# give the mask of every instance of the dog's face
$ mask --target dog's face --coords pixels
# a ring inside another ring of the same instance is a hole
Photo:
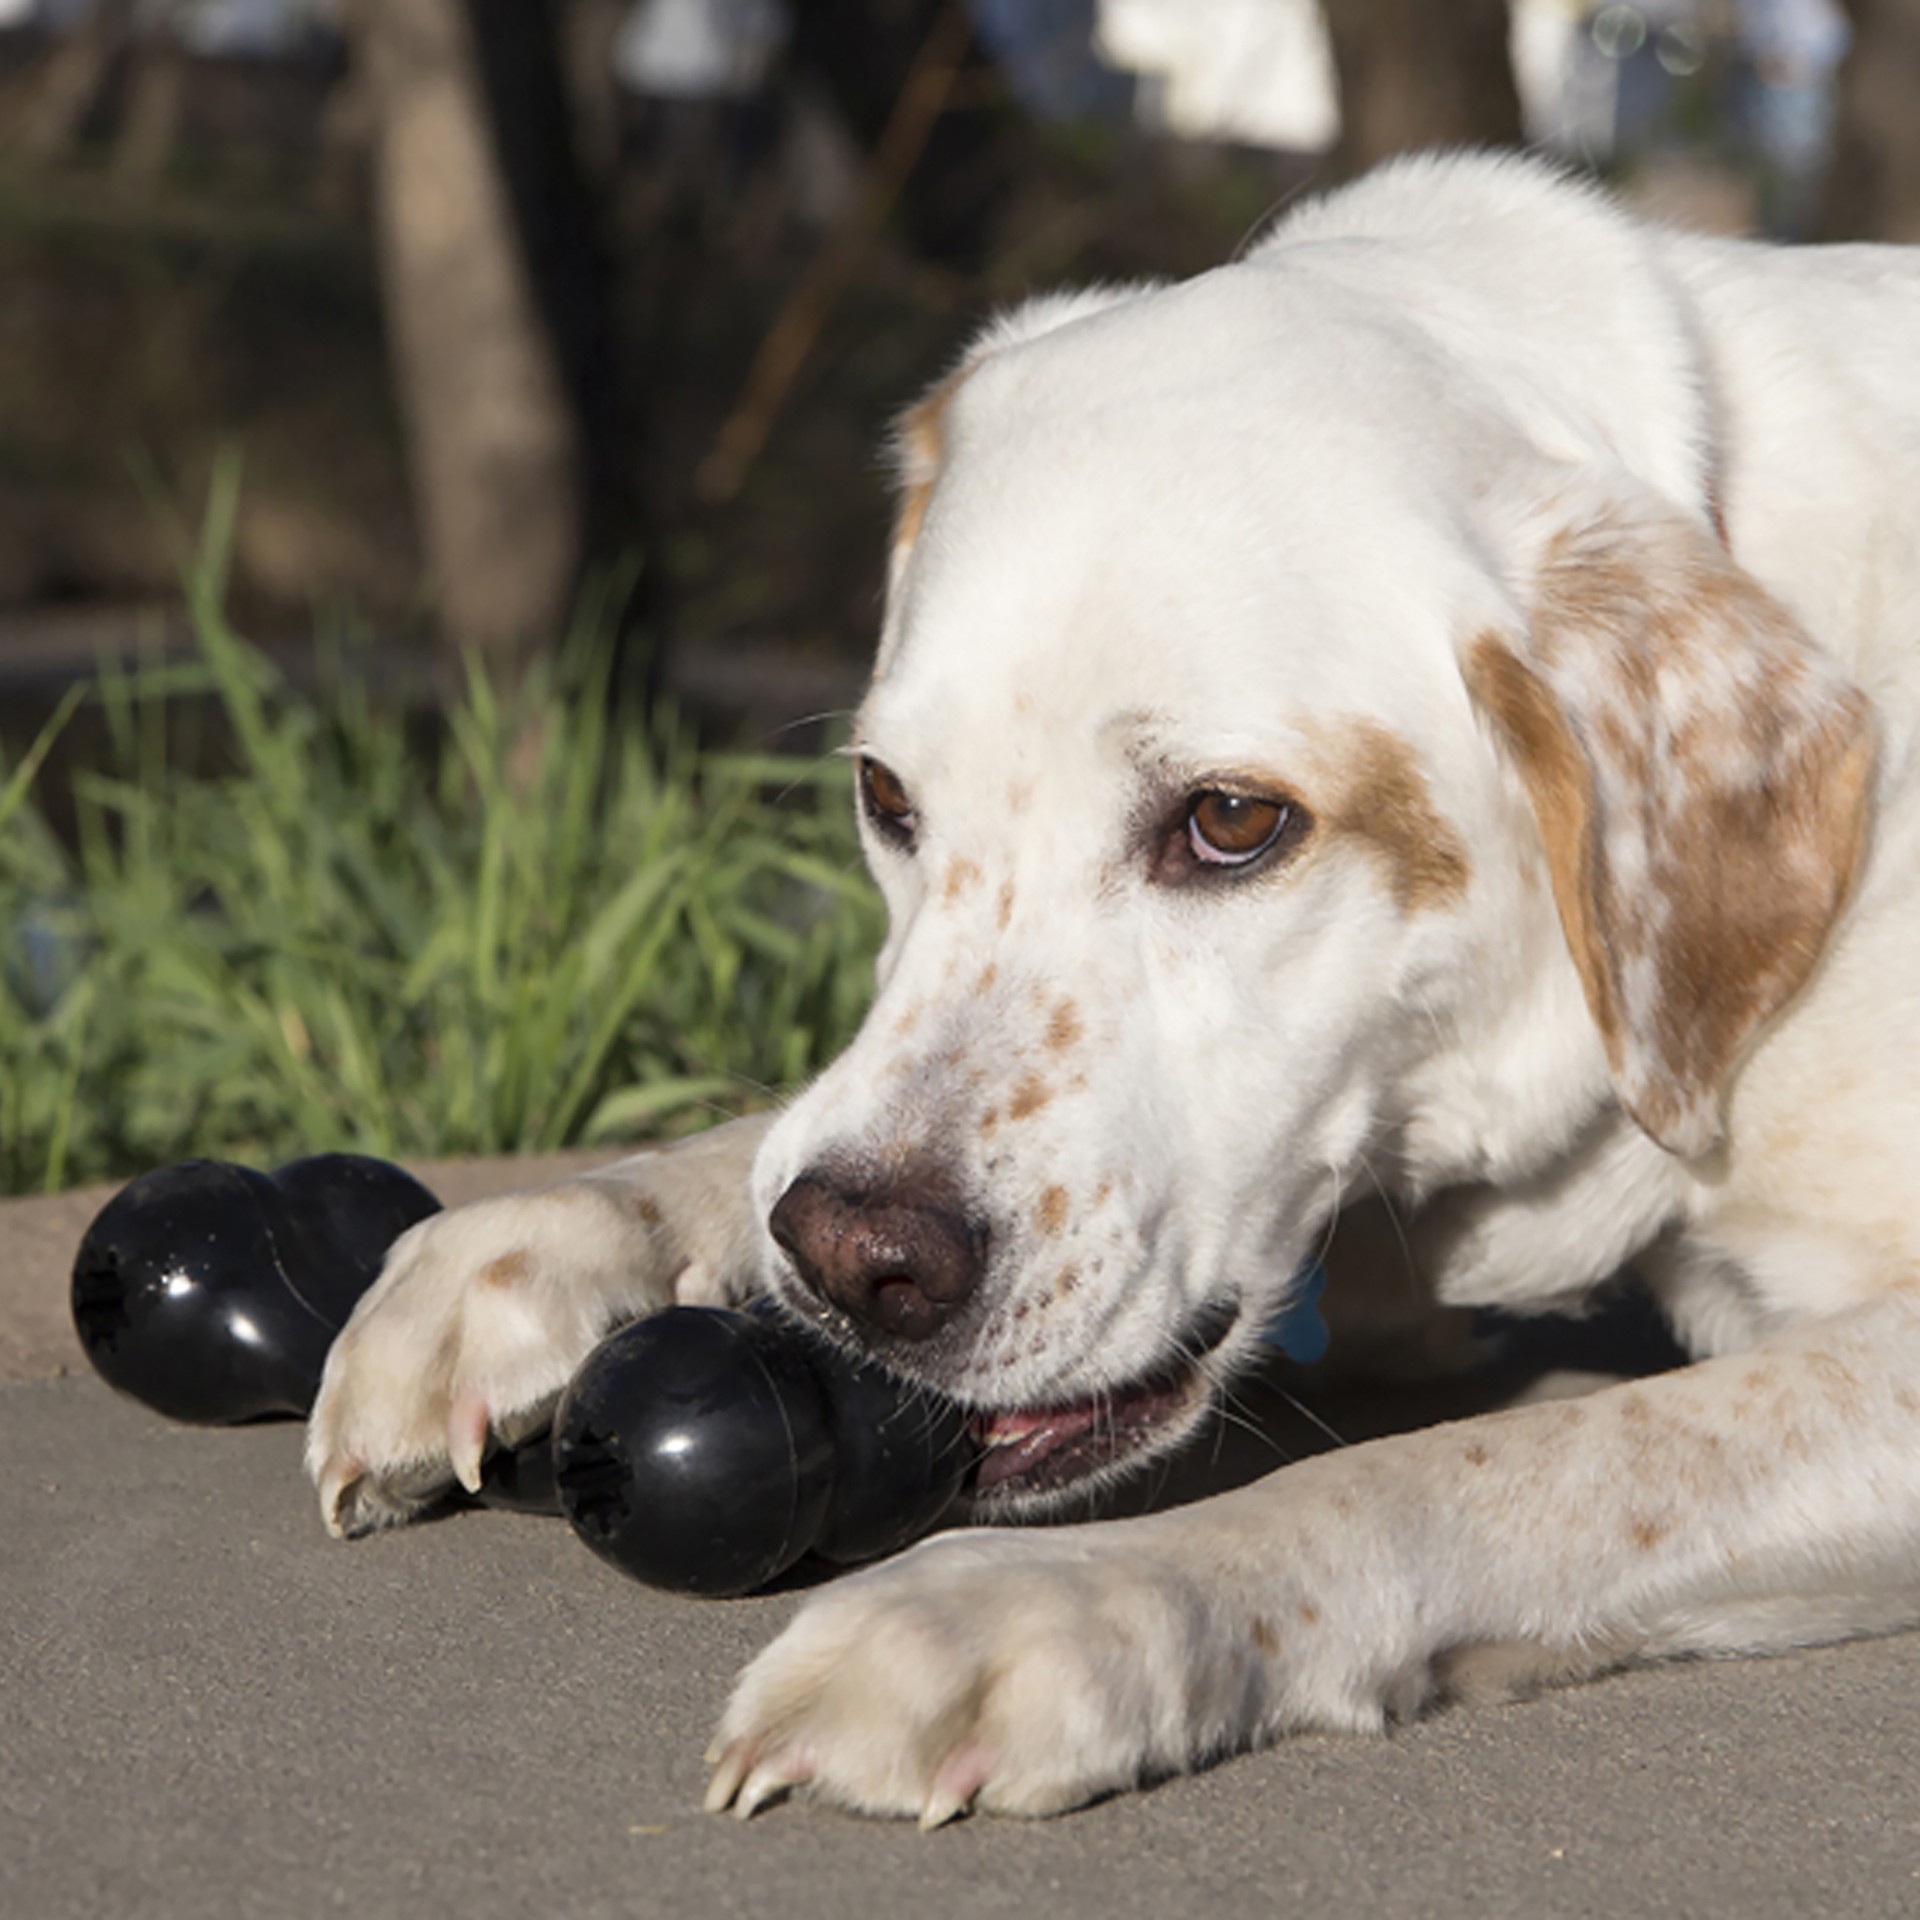
[[[859,1037],[769,1135],[754,1184],[784,1254],[775,1281],[787,1300],[981,1411],[984,1496],[1029,1505],[1169,1443],[1197,1420],[1212,1381],[1252,1349],[1341,1202],[1371,1179],[1462,1177],[1446,1132],[1482,1107],[1517,1137],[1571,1132],[1620,1073],[1614,1035],[1581,1012],[1595,991],[1563,933],[1568,902],[1536,822],[1543,788],[1505,738],[1526,716],[1488,710],[1488,683],[1536,673],[1519,573],[1536,569],[1549,531],[1507,504],[1519,437],[1439,368],[1415,329],[1386,327],[1333,294],[1239,271],[1121,302],[982,357],[907,421],[908,481],[881,661],[854,738],[869,859],[892,911],[876,1003]]]

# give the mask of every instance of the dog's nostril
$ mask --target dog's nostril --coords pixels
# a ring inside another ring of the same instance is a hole
[[[967,1218],[947,1184],[933,1175],[876,1186],[817,1173],[796,1178],[773,1208],[768,1227],[805,1285],[861,1322],[901,1339],[924,1340],[933,1336],[974,1293],[985,1267],[985,1232]]]

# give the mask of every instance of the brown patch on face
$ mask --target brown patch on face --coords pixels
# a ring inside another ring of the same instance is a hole
[[[1297,1608],[1297,1616],[1302,1624],[1310,1627],[1318,1624],[1322,1617],[1319,1608],[1312,1603],[1302,1601]]]
[[[531,1269],[531,1257],[525,1250],[517,1250],[489,1261],[480,1269],[477,1277],[479,1286],[495,1288],[509,1288],[523,1283],[529,1276]]]
[[[659,1227],[663,1221],[663,1215],[658,1204],[649,1198],[641,1197],[635,1202],[634,1211],[643,1224],[652,1227]]]
[[[1069,1202],[1065,1189],[1058,1185],[1051,1185],[1041,1195],[1036,1214],[1037,1223],[1041,1232],[1048,1237],[1057,1236],[1065,1225]]]
[[[1477,1441],[1469,1444],[1465,1450],[1464,1458],[1469,1465],[1476,1467],[1482,1467],[1488,1464],[1491,1458],[1490,1452],[1484,1444]]]
[[[1077,1009],[1071,1000],[1061,999],[1052,1011],[1043,1042],[1048,1050],[1056,1053],[1066,1051],[1077,1045],[1082,1036],[1082,1029]]]
[[[956,901],[980,881],[981,873],[979,865],[970,858],[961,857],[954,860],[948,868],[942,891],[944,899],[950,902]]]
[[[1026,1073],[1015,1086],[1008,1107],[1008,1117],[1016,1121],[1023,1120],[1047,1104],[1053,1097],[1053,1090],[1032,1073]]]
[[[1000,1125],[1001,1115],[997,1106],[989,1106],[982,1115],[979,1124],[979,1131],[983,1136],[991,1134]]]
[[[1323,828],[1352,840],[1380,862],[1397,905],[1408,914],[1450,906],[1464,896],[1472,868],[1457,834],[1435,809],[1425,775],[1410,744],[1377,722],[1355,719],[1343,722],[1328,743],[1328,760],[1337,770],[1326,793],[1318,796],[1315,810]]]
[[[1630,1521],[1629,1536],[1634,1546],[1641,1551],[1651,1551],[1666,1536],[1667,1528],[1661,1523],[1645,1516],[1639,1516]]]
[[[1263,1654],[1272,1655],[1278,1652],[1280,1641],[1272,1623],[1264,1617],[1256,1617],[1251,1628],[1251,1638]]]
[[[1078,1288],[1080,1276],[1076,1268],[1066,1267],[1055,1274],[1051,1284],[1051,1291],[1055,1301],[1063,1301],[1072,1295]]]
[[[1849,893],[1867,830],[1875,748],[1868,700],[1823,657],[1787,611],[1700,530],[1676,515],[1618,510],[1565,530],[1548,544],[1539,570],[1531,633],[1523,643],[1483,634],[1466,650],[1465,680],[1520,772],[1544,844],[1557,910],[1623,1102],[1652,1137],[1678,1152],[1698,1153],[1718,1139],[1720,1096],[1754,1035],[1804,984]]]
[[[1015,895],[1012,879],[1002,882],[998,898],[996,919],[999,929],[1004,932],[1009,926],[1012,916]]]

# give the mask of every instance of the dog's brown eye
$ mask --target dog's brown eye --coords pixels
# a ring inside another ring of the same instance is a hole
[[[900,843],[910,840],[917,824],[914,806],[903,784],[891,770],[874,759],[862,757],[859,762],[859,777],[863,804],[869,818],[878,830]]]
[[[1252,862],[1274,844],[1289,820],[1291,810],[1281,802],[1220,791],[1205,791],[1191,797],[1187,819],[1188,842],[1194,857],[1214,866],[1240,866]]]

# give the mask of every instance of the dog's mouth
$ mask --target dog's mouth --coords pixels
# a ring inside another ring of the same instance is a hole
[[[1211,1385],[1202,1361],[1224,1341],[1238,1319],[1236,1308],[1222,1305],[1205,1309],[1180,1341],[1180,1358],[1144,1377],[1077,1399],[1030,1407],[975,1408],[969,1418],[969,1435],[980,1456],[968,1489],[975,1505],[985,1507],[1068,1490],[1144,1461],[1184,1436],[1211,1400]]]

